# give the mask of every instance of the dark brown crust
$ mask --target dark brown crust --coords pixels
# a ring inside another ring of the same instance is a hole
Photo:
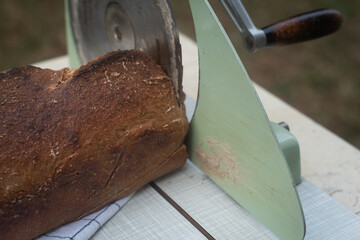
[[[187,151],[182,143],[188,127],[183,104],[179,107],[171,81],[162,70],[151,58],[137,50],[113,52],[94,60],[76,70],[64,69],[57,71],[29,66],[13,69],[0,75],[0,239],[30,239],[58,226],[72,221],[97,210],[109,203],[130,193],[152,180],[184,165]]]

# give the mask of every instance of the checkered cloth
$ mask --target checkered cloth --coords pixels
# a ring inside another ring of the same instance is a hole
[[[87,240],[103,225],[114,215],[129,201],[133,194],[130,195],[115,202],[110,204],[102,209],[77,221],[64,225],[60,227],[37,238],[36,240],[57,240],[61,239],[76,240]]]

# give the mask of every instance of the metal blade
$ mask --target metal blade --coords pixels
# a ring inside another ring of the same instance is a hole
[[[187,138],[187,145],[191,160],[232,197],[258,219],[281,239],[303,239],[305,232],[305,224],[302,210],[298,196],[283,154],[269,124],[266,114],[254,88],[243,66],[241,61],[219,21],[207,0],[189,0],[195,25],[199,56],[200,74],[199,90],[197,107],[190,125],[190,131]]]
[[[182,88],[182,78],[181,47],[179,41],[177,27],[175,23],[171,4],[170,0],[148,0],[146,1],[138,0],[66,0],[70,10],[70,20],[77,50],[79,56],[82,64],[113,50],[140,49],[153,57],[153,58],[167,73],[171,77],[178,99],[180,99]]]

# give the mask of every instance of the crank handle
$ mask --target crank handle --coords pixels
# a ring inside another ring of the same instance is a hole
[[[337,11],[332,9],[321,9],[298,15],[278,22],[263,28],[262,29],[266,36],[266,46],[277,45],[284,45],[296,43],[310,40],[325,36],[332,33],[336,31],[340,28],[342,22],[342,18],[341,14]]]
[[[243,39],[245,47],[251,52],[253,52],[259,49],[269,46],[290,44],[315,39],[332,33],[340,28],[342,21],[342,16],[338,11],[330,9],[322,9],[298,15],[275,23],[261,29],[256,28],[240,0],[220,0],[225,9],[228,13],[241,35]]]

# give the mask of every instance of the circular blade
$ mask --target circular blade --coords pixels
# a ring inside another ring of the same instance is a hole
[[[116,50],[139,49],[150,55],[164,70],[171,77],[178,99],[180,99],[182,75],[181,52],[177,29],[170,0],[79,0],[75,1],[68,1],[73,32],[79,56],[82,62],[85,63],[108,52]]]

